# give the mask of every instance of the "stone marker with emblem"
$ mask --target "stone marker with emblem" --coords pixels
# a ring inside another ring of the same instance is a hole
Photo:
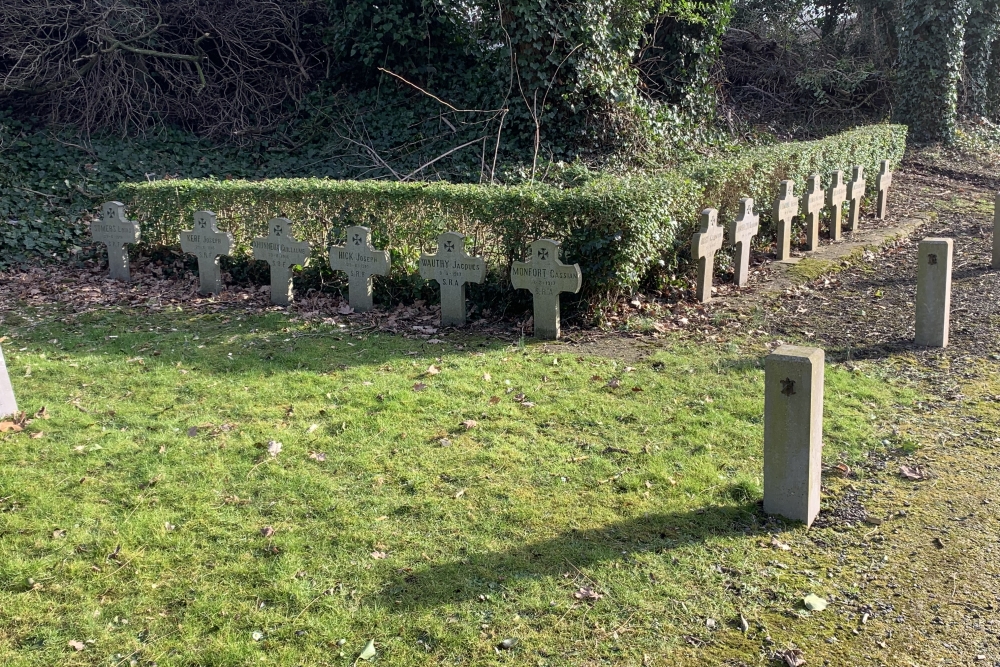
[[[806,229],[807,234],[806,249],[810,251],[815,250],[819,247],[820,214],[825,204],[825,194],[821,185],[821,178],[817,173],[809,177],[805,201]]]
[[[711,300],[712,281],[714,273],[714,262],[715,254],[722,248],[724,237],[724,232],[717,222],[719,212],[715,209],[706,209],[701,213],[700,231],[692,236],[692,257],[698,261],[698,270],[696,290],[696,297],[699,302],[705,303]]]
[[[735,267],[735,282],[740,287],[747,285],[749,269],[750,249],[752,239],[759,232],[759,216],[753,212],[754,202],[753,198],[742,198],[740,202],[740,212],[738,216],[729,226],[730,243],[736,248]]]
[[[560,245],[556,242],[548,239],[538,239],[531,244],[529,262],[514,262],[511,271],[511,281],[514,288],[529,290],[533,296],[533,308],[534,336],[539,339],[556,340],[560,335],[560,292],[578,293],[582,285],[582,274],[578,264],[568,265],[561,262],[558,257]]]
[[[18,414],[18,409],[15,397],[3,355],[2,349],[0,349],[0,418]]]
[[[103,243],[107,246],[110,275],[112,279],[128,282],[130,278],[128,256],[126,245],[138,243],[140,239],[140,229],[138,224],[125,218],[124,206],[121,202],[113,201],[102,205],[101,219],[91,222],[91,232],[93,241]]]
[[[842,239],[842,222],[843,204],[847,199],[847,187],[844,181],[843,171],[837,170],[832,173],[830,186],[826,193],[826,206],[831,209],[830,228],[831,239],[836,241]]]
[[[888,191],[893,179],[893,174],[890,170],[888,160],[882,160],[881,166],[877,181],[878,194],[877,199],[877,218],[884,219],[887,213],[887,199]]]
[[[304,241],[300,242],[295,240],[291,221],[285,218],[274,218],[269,223],[269,236],[252,239],[253,259],[268,262],[270,266],[271,286],[271,302],[278,305],[289,305],[292,300],[292,273],[294,265],[305,265],[310,253],[310,244]]]
[[[859,229],[860,212],[862,201],[865,194],[866,186],[866,181],[863,174],[864,167],[859,165],[854,167],[852,180],[848,185],[847,197],[850,202],[849,215],[849,230],[856,233]]]
[[[194,215],[193,230],[181,232],[181,247],[184,252],[196,255],[198,263],[199,279],[199,294],[219,294],[222,289],[221,273],[219,263],[219,255],[229,255],[233,248],[233,238],[230,233],[218,231],[216,215],[208,211],[196,211]]]
[[[346,231],[346,242],[344,246],[330,246],[329,251],[329,260],[331,268],[335,271],[342,271],[348,274],[349,284],[348,297],[349,305],[357,312],[366,312],[373,307],[372,275],[386,276],[389,272],[390,260],[389,251],[376,249],[370,244],[371,233],[370,228],[361,226],[349,226]]]
[[[793,220],[798,213],[800,199],[794,196],[794,180],[783,180],[779,188],[779,195],[774,204],[773,217],[777,222],[777,245],[776,252],[778,261],[787,261],[790,257],[790,245]]]
[[[441,324],[445,326],[464,326],[467,320],[466,301],[466,283],[482,283],[486,274],[486,264],[483,258],[469,256],[465,250],[465,236],[454,232],[445,232],[438,237],[436,255],[421,254],[419,272],[424,279],[437,281],[441,291]]]

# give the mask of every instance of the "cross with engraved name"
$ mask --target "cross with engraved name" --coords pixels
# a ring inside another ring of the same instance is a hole
[[[233,247],[233,238],[231,234],[217,230],[217,219],[215,213],[208,211],[196,211],[194,215],[193,230],[180,232],[182,251],[196,255],[198,264],[200,294],[219,294],[222,289],[221,273],[219,263],[219,256],[231,254]]]
[[[817,173],[809,177],[805,201],[806,228],[807,236],[806,249],[811,251],[817,249],[819,245],[820,214],[824,206],[825,200],[825,194],[821,185],[821,178]]]
[[[847,197],[847,187],[843,179],[843,171],[837,170],[831,174],[831,182],[826,194],[826,203],[827,207],[831,208],[830,229],[831,239],[835,241],[842,239],[842,220],[843,204]]]
[[[777,243],[776,252],[778,261],[787,261],[790,257],[791,234],[793,219],[798,215],[799,205],[799,198],[794,196],[794,180],[785,180],[780,183],[779,190],[779,195],[774,204],[773,217],[777,224]]]
[[[548,239],[538,239],[531,244],[529,262],[514,262],[511,271],[511,281],[514,289],[527,289],[533,294],[533,308],[534,336],[540,339],[555,340],[560,337],[560,292],[578,293],[582,285],[582,274],[578,264],[568,265],[558,260],[559,243]]]
[[[252,240],[253,259],[268,262],[270,266],[271,288],[271,302],[278,305],[289,305],[293,299],[292,288],[292,275],[293,267],[306,264],[310,253],[310,243],[296,241],[293,233],[291,221],[285,218],[274,218],[269,223],[269,234],[265,237],[259,237]]]
[[[700,231],[692,236],[692,257],[698,261],[698,272],[696,290],[696,297],[699,302],[705,303],[711,300],[711,293],[715,254],[722,248],[724,237],[724,229],[718,225],[718,210],[709,208],[702,212],[700,222]]]
[[[346,243],[342,246],[330,246],[329,251],[329,261],[332,270],[347,272],[349,281],[348,292],[349,305],[357,312],[365,312],[373,308],[373,297],[372,276],[376,275],[385,276],[389,274],[390,260],[389,251],[376,249],[370,244],[371,232],[370,228],[361,226],[351,226],[346,229]]]
[[[125,218],[123,202],[111,201],[102,205],[101,219],[91,222],[92,241],[106,244],[107,248],[110,275],[112,279],[128,282],[130,278],[128,256],[126,245],[138,243],[140,239],[140,229],[138,224]]]
[[[748,280],[750,251],[752,239],[759,232],[759,216],[753,212],[754,202],[753,198],[742,198],[740,202],[740,211],[738,216],[729,226],[730,244],[736,248],[735,265],[734,275],[736,284],[740,287],[744,287]]]
[[[848,185],[847,197],[850,202],[848,225],[851,232],[857,232],[859,229],[860,214],[862,201],[865,194],[866,186],[866,181],[863,174],[864,167],[860,165],[853,167],[853,175],[852,180]]]
[[[890,172],[889,160],[882,160],[881,166],[877,181],[878,194],[877,201],[877,218],[884,219],[887,213],[887,199],[888,191],[893,179],[893,172]]]
[[[486,274],[486,264],[483,258],[469,256],[465,250],[465,236],[454,232],[445,232],[438,236],[436,255],[421,254],[419,272],[424,279],[437,281],[441,291],[441,325],[446,326],[464,326],[467,320],[466,301],[466,283],[482,283]]]

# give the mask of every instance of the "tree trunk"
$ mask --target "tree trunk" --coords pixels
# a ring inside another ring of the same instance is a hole
[[[967,109],[970,114],[981,116],[989,115],[990,105],[988,97],[988,82],[991,66],[991,53],[1000,28],[1000,0],[974,0],[971,13],[967,23],[965,36],[966,102]]]
[[[904,0],[899,30],[900,45],[898,78],[896,96],[895,121],[909,125],[911,139],[920,142],[940,141],[949,143],[955,140],[958,88],[963,56],[965,30],[970,8],[968,0]]]

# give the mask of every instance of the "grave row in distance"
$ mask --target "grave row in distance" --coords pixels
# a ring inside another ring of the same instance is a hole
[[[578,265],[565,265],[559,259],[559,244],[546,238],[532,242],[528,262],[514,262],[511,271],[511,282],[516,289],[528,289],[533,295],[535,337],[556,340],[560,333],[560,292],[578,292],[582,284],[582,274]],[[483,282],[486,275],[486,261],[481,257],[470,256],[465,249],[465,236],[452,232],[446,232],[438,236],[436,254],[421,254],[420,274],[424,279],[437,281],[441,288],[441,320],[443,325],[462,326],[466,323],[466,284]],[[348,227],[345,245],[328,247],[331,270],[346,272],[349,281],[348,302],[355,311],[364,312],[373,308],[372,277],[388,275],[389,252],[372,247],[370,229],[362,226]],[[268,236],[252,239],[253,259],[267,262],[270,267],[272,304],[287,305],[292,301],[292,269],[306,263],[310,253],[310,243],[295,240],[291,220],[276,218],[270,221]],[[200,210],[194,214],[194,229],[181,231],[181,248],[197,257],[201,294],[221,292],[220,256],[233,252],[232,234],[218,230],[215,214]],[[93,240],[107,245],[111,278],[126,281],[130,279],[126,245],[138,242],[141,235],[139,225],[126,218],[122,202],[107,202],[102,208],[102,218],[92,224]]]
[[[533,293],[536,338],[559,338],[560,292],[578,292],[583,282],[579,265],[567,266],[558,260],[559,243],[542,238],[531,244],[532,263],[515,262],[510,275],[513,286]],[[465,237],[452,231],[439,235],[437,254],[420,256],[420,276],[440,284],[442,325],[463,326],[466,322],[466,284],[483,282],[487,268],[483,258],[469,256],[465,250]],[[389,251],[372,248],[370,228],[359,226],[348,227],[346,245],[329,247],[330,268],[348,274],[350,304],[357,313],[372,309],[372,277],[389,275]],[[271,279],[271,301],[285,306],[292,301],[292,269],[307,262],[311,244],[295,239],[289,219],[277,217],[270,222],[268,236],[252,239],[253,258],[269,263]],[[858,230],[861,200],[866,186],[862,167],[856,166],[850,187],[843,185],[843,172],[835,171],[824,198],[819,175],[812,175],[805,207],[810,250],[818,246],[819,215],[824,202],[833,209],[830,234],[834,240],[840,239],[843,202],[850,200],[849,224],[852,231]],[[231,254],[233,246],[232,234],[218,230],[215,215],[205,210],[194,213],[194,229],[181,231],[181,248],[198,258],[201,293],[208,294],[221,291],[219,256]],[[105,203],[101,219],[92,224],[93,240],[107,244],[111,278],[129,280],[126,245],[140,241],[140,225],[126,219],[121,202]],[[714,208],[702,213],[701,231],[692,238],[692,255],[698,262],[697,298],[703,302],[710,300],[715,252],[722,248],[723,234]],[[759,217],[753,211],[753,198],[743,198],[739,215],[730,227],[730,241],[737,249],[735,274],[737,286],[744,287],[748,278],[750,245],[759,228]],[[788,259],[791,222],[799,205],[791,181],[784,181],[774,208],[779,225],[778,261]],[[883,161],[878,180],[877,217],[885,217],[887,193],[892,177],[888,161]]]

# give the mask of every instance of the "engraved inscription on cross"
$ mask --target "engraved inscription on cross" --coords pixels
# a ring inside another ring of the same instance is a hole
[[[806,229],[807,235],[806,250],[817,250],[819,244],[820,215],[825,202],[825,195],[821,185],[821,178],[817,173],[809,177],[805,201]]]
[[[126,244],[138,243],[140,239],[140,229],[138,224],[125,218],[124,206],[121,202],[114,201],[103,204],[100,220],[95,220],[91,224],[92,241],[103,243],[107,246],[110,278],[127,282],[130,278],[127,248]]]
[[[292,300],[292,273],[294,265],[305,265],[310,253],[310,243],[295,241],[291,221],[285,218],[274,218],[269,223],[269,232],[267,237],[254,238],[252,242],[253,257],[257,260],[268,262],[270,266],[271,288],[271,302],[278,305],[289,305]]]
[[[794,196],[794,180],[783,180],[779,188],[779,196],[775,201],[773,213],[773,217],[777,222],[777,247],[776,252],[778,261],[787,261],[790,257],[790,245],[793,219],[798,215],[799,203],[799,198]]]
[[[753,212],[754,202],[753,198],[742,198],[740,202],[740,211],[738,216],[729,226],[730,244],[736,248],[735,267],[735,282],[740,287],[746,286],[748,279],[751,240],[759,232],[759,216]]]
[[[847,187],[843,181],[843,171],[837,170],[831,174],[831,182],[826,194],[826,203],[827,207],[831,208],[830,229],[831,239],[836,241],[842,239],[842,220],[843,204],[847,197]]]
[[[887,213],[887,200],[888,190],[892,183],[893,175],[889,168],[889,161],[883,159],[877,181],[878,194],[877,201],[877,218],[884,219]]]
[[[859,165],[854,167],[852,180],[848,185],[847,197],[850,202],[848,225],[851,232],[857,232],[859,228],[860,213],[862,201],[865,194],[866,186],[866,181],[863,174],[864,167]]]
[[[351,226],[346,229],[346,242],[344,246],[330,246],[329,251],[329,261],[332,270],[347,272],[349,281],[348,300],[351,307],[357,312],[366,312],[373,307],[372,275],[386,276],[389,272],[389,252],[385,250],[378,250],[372,247],[370,242],[371,234],[370,228],[359,226]]]
[[[445,326],[464,326],[467,320],[466,301],[466,283],[482,283],[486,274],[486,264],[483,258],[469,256],[465,250],[465,236],[454,232],[445,232],[438,237],[436,255],[421,254],[419,268],[420,276],[427,280],[437,280],[441,291],[441,324]]]
[[[699,233],[694,234],[692,238],[692,257],[698,261],[698,271],[696,291],[696,297],[699,302],[705,303],[711,300],[711,293],[715,254],[722,248],[724,237],[724,230],[717,224],[718,210],[709,208],[703,211],[701,215]]]
[[[199,294],[219,294],[222,289],[221,271],[219,265],[219,256],[231,254],[233,247],[233,238],[230,233],[218,231],[216,215],[208,211],[196,211],[194,215],[193,230],[180,232],[182,251],[196,255],[198,263],[199,279]]]
[[[528,289],[533,295],[533,307],[534,337],[541,339],[554,340],[560,337],[560,292],[578,293],[582,285],[582,274],[578,264],[570,265],[563,264],[558,258],[559,244],[549,239],[538,239],[531,244],[529,262],[513,262],[510,281],[515,289]]]

